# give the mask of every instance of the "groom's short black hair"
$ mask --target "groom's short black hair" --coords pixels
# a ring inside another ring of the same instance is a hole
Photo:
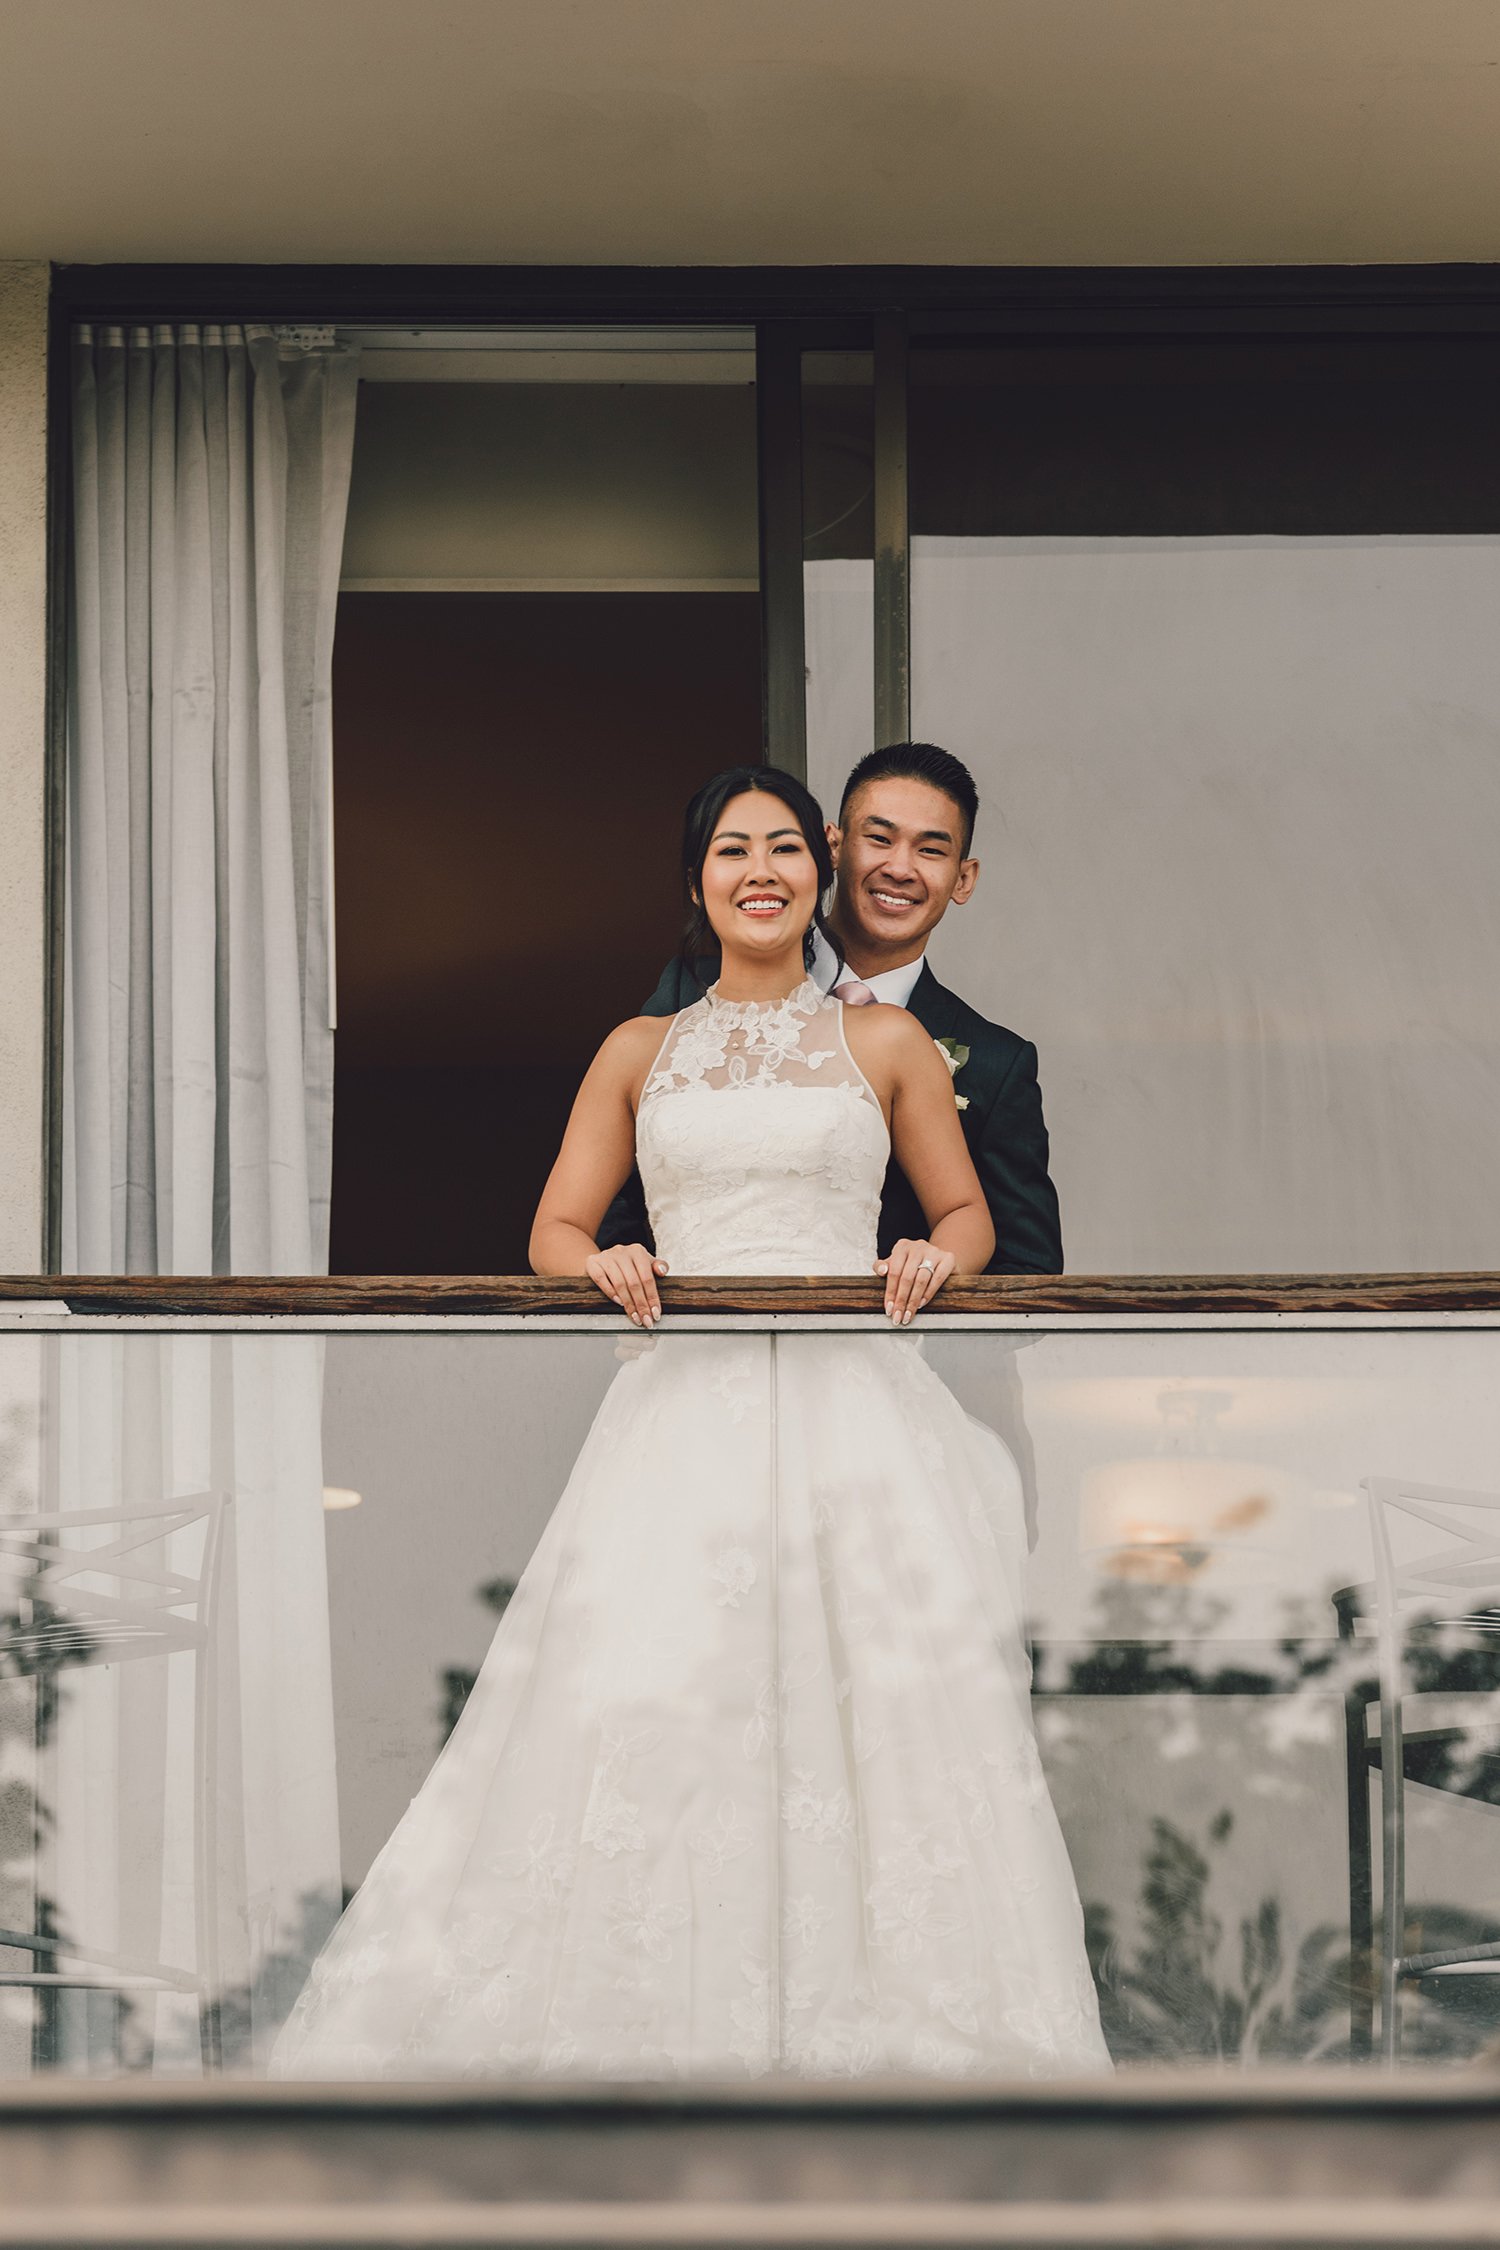
[[[950,797],[962,815],[963,831],[960,851],[966,857],[970,851],[978,807],[978,794],[972,775],[960,759],[933,743],[901,742],[874,749],[859,760],[847,778],[841,797],[839,824],[842,828],[851,799],[863,785],[885,778],[909,778],[925,782]]]

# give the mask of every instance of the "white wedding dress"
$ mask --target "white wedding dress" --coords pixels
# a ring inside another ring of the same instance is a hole
[[[900,2072],[1039,2076],[1107,2068],[1074,1880],[1037,1757],[1023,1638],[1024,1513],[1016,1467],[996,1436],[967,1417],[906,1335],[661,1335],[616,1375],[451,1739],[324,1950],[278,2042],[272,2070],[291,2077],[518,2075],[729,2077]],[[700,1001],[670,1026],[641,1101],[637,1150],[659,1251],[680,1274],[869,1274],[889,1142],[882,1112],[843,1039],[842,1008],[809,981],[780,1005]]]

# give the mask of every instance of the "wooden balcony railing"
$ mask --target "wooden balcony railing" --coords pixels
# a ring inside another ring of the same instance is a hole
[[[44,1300],[80,1315],[236,1316],[507,1315],[588,1315],[610,1310],[598,1291],[585,1280],[520,1276],[264,1277],[28,1275],[0,1277],[0,1304]],[[950,1283],[936,1303],[936,1312],[1005,1315],[1389,1314],[1500,1313],[1500,1273],[1369,1274],[1349,1275],[999,1276]],[[871,1314],[882,1311],[881,1284],[872,1277],[686,1277],[661,1283],[664,1310],[688,1314]]]

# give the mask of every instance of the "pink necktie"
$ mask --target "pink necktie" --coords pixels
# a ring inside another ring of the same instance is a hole
[[[849,1006],[860,1006],[877,1003],[877,997],[868,985],[856,979],[851,978],[834,985],[833,996]]]

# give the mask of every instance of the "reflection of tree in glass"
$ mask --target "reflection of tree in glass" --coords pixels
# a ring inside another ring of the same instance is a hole
[[[1405,1683],[1410,1694],[1464,1696],[1474,1699],[1446,1725],[1423,1726],[1419,1720],[1407,1731],[1406,1762],[1408,1775],[1422,1783],[1491,1804],[1500,1804],[1500,1611],[1492,1607],[1456,1615],[1431,1612],[1414,1617],[1407,1627],[1404,1645]]]
[[[1350,1968],[1347,1928],[1321,1922],[1294,1944],[1284,1926],[1284,1902],[1268,1895],[1229,1932],[1213,1905],[1214,1873],[1229,1862],[1236,1815],[1223,1806],[1198,1838],[1163,1817],[1152,1817],[1139,1880],[1137,1934],[1128,1953],[1111,1906],[1095,1901],[1085,1911],[1111,2051],[1122,2059],[1327,2060],[1349,2052]],[[1222,1637],[1229,1607],[1193,1585],[1114,1579],[1098,1585],[1088,1641],[1036,1646],[1038,1692],[1065,1699],[1070,1721],[1049,1751],[1053,1765],[1087,1754],[1089,1698],[1255,1698],[1263,1756],[1238,1776],[1248,1797],[1285,1762],[1287,1745],[1324,1739],[1336,1764],[1328,1783],[1343,1794],[1343,1700],[1348,1694],[1362,1707],[1376,1698],[1374,1649],[1335,1637],[1332,1604],[1283,1604],[1284,1632],[1257,1645]],[[1410,1623],[1406,1638],[1407,1692],[1471,1697],[1471,1708],[1425,1742],[1408,1743],[1408,1776],[1472,1799],[1500,1804],[1500,1614],[1475,1611],[1462,1618],[1427,1616]],[[1403,2051],[1412,2058],[1463,2058],[1490,2046],[1500,2037],[1500,1978],[1434,1977],[1403,1987]],[[1495,1920],[1450,1903],[1411,1901],[1405,1951],[1437,1951],[1500,1938]]]
[[[296,1917],[277,1945],[257,1957],[252,1983],[227,1984],[209,2010],[216,2023],[222,2067],[229,2074],[255,2071],[301,1990],[314,1960],[351,1895],[313,1890],[300,1897]],[[195,2075],[201,2067],[201,2038],[196,2006],[192,2000],[170,2000],[171,2016],[165,2020],[150,2006],[125,2009],[113,2066],[123,2073],[153,2073],[170,2076]]]
[[[1235,1945],[1209,1903],[1215,1857],[1230,1845],[1234,1816],[1225,1808],[1211,1820],[1201,1845],[1162,1818],[1151,1821],[1152,1841],[1142,1866],[1139,1940],[1128,1959],[1117,1942],[1111,1910],[1096,1904],[1086,1907],[1087,1938],[1108,2046],[1116,2060],[1277,2062],[1346,2060],[1349,2054],[1350,1960],[1344,1933],[1328,1924],[1314,1928],[1288,1960],[1279,1901],[1268,1897],[1239,1922]],[[1433,1977],[1404,1987],[1401,2048],[1408,2060],[1466,2059],[1491,2047],[1500,2035],[1500,1979]],[[1482,1918],[1450,1905],[1422,1908],[1422,1943],[1431,1950],[1480,1942],[1493,1931]]]
[[[1193,1585],[1104,1578],[1097,1583],[1090,1635],[1082,1642],[1036,1645],[1036,1691],[1086,1696],[1143,1694],[1286,1695],[1315,1682],[1326,1690],[1332,1674],[1343,1691],[1341,1644],[1336,1640],[1331,1606],[1321,1632],[1305,1604],[1283,1602],[1284,1632],[1276,1638],[1247,1645],[1222,1633],[1232,1605]],[[1360,1661],[1373,1678],[1373,1654],[1363,1653]]]
[[[1350,1965],[1346,1928],[1321,1922],[1294,1944],[1285,1928],[1283,1902],[1270,1895],[1228,1929],[1213,1903],[1214,1875],[1232,1849],[1236,1815],[1222,1806],[1198,1839],[1163,1817],[1152,1817],[1139,1877],[1137,1933],[1127,1946],[1110,1905],[1094,1901],[1085,1908],[1089,1948],[1110,2048],[1118,2060],[1277,2062],[1342,2060],[1349,2053]],[[1087,1641],[1035,1645],[1037,1692],[1077,1700],[1068,1739],[1050,1752],[1049,1763],[1086,1747],[1088,1701],[1100,1697],[1239,1697],[1263,1700],[1267,1767],[1284,1757],[1290,1699],[1315,1699],[1324,1715],[1350,1691],[1374,1696],[1374,1650],[1338,1641],[1331,1602],[1284,1601],[1280,1634],[1251,1645],[1223,1634],[1231,1606],[1198,1584],[1114,1576],[1099,1581]],[[1432,1978],[1405,1989],[1402,2049],[1411,2058],[1462,2059],[1500,2040],[1500,1978]],[[1500,1703],[1500,1613],[1417,1621],[1407,1637],[1410,1691],[1479,1694]],[[1440,1950],[1500,1935],[1491,1923],[1461,1907],[1439,1903],[1414,1906],[1407,1950]],[[1453,1770],[1446,1785],[1500,1803],[1500,1756],[1474,1773],[1482,1786],[1467,1786],[1458,1762],[1475,1751],[1466,1736],[1437,1753]],[[442,1670],[442,1740],[450,1734],[475,1683],[473,1668]],[[515,1582],[498,1578],[475,1592],[497,1618],[505,1613]],[[1343,1739],[1338,1725],[1324,1729],[1331,1747]]]
[[[226,2072],[248,2071],[255,2066],[254,2035],[258,2025],[262,2053],[296,2001],[313,1963],[353,1892],[346,1889],[341,1897],[321,1890],[308,1891],[299,1898],[297,1918],[276,1946],[261,1954],[255,1963],[253,1983],[224,1987],[215,2006],[222,2064]],[[192,2050],[184,2046],[183,2061],[188,2064],[196,2050],[197,2034],[194,2026]],[[162,2068],[162,2057],[157,2057],[156,2068]]]
[[[66,1617],[36,1593],[40,1573],[33,1568],[24,1578],[0,1585],[0,1929],[42,1940],[62,1940],[55,1902],[36,1889],[37,1857],[52,1826],[52,1816],[36,1791],[37,1761],[55,1731],[61,1701],[60,1674],[87,1659],[94,1640],[86,1625]],[[13,1404],[0,1424],[0,1515],[25,1517],[36,1513],[37,1497],[23,1482],[23,1464],[35,1449],[36,1409]],[[49,2058],[55,2041],[56,1988],[22,1989],[33,2016],[33,2052],[39,2060]],[[16,1968],[50,1970],[58,1963],[55,1950],[9,1947]]]
[[[463,1710],[477,1678],[477,1672],[474,1668],[446,1667],[439,1673],[443,1698],[440,1713],[440,1744],[446,1742]],[[503,1616],[516,1587],[516,1582],[507,1578],[498,1578],[476,1589],[475,1598],[494,1613],[497,1619]]]
[[[1140,1935],[1133,1955],[1124,1958],[1108,1906],[1086,1908],[1087,1937],[1107,2040],[1116,2060],[1329,2060],[1347,2054],[1349,2025],[1348,1954],[1332,1927],[1319,1927],[1303,1940],[1288,1980],[1279,1902],[1269,1897],[1239,1923],[1237,1946],[1226,1948],[1224,1926],[1209,1902],[1214,1857],[1229,1844],[1234,1816],[1225,1808],[1211,1820],[1202,1847],[1163,1818],[1154,1818],[1140,1885]]]

